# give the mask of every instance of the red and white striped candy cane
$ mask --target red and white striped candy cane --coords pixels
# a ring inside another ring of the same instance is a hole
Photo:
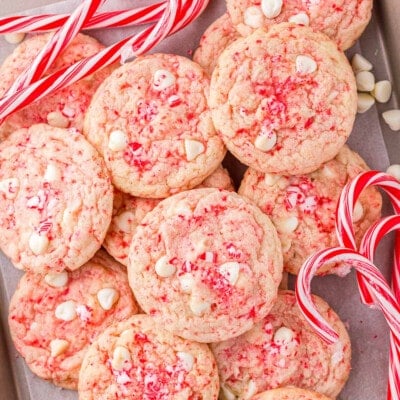
[[[369,287],[370,293],[373,297],[375,303],[382,311],[396,340],[400,340],[400,308],[395,297],[378,268],[376,268],[370,260],[353,250],[339,247],[322,250],[309,257],[305,262],[299,272],[296,282],[296,299],[301,310],[306,319],[319,335],[329,343],[333,343],[337,341],[338,335],[320,314],[313,303],[311,295],[311,283],[312,279],[318,270],[325,264],[329,262],[345,262],[363,276]]]
[[[112,11],[97,13],[84,23],[82,29],[88,30],[91,29],[123,27],[128,26],[152,23],[160,19],[166,7],[166,1],[157,3],[147,6],[124,10]],[[20,32],[28,33],[43,32],[54,30],[63,26],[69,17],[69,14],[44,14],[46,15],[26,16],[12,16],[0,18],[0,34]]]
[[[86,21],[90,19],[105,0],[86,0],[81,4],[80,4],[67,20],[64,25],[60,28],[38,54],[27,69],[18,77],[10,88],[7,93],[13,93],[20,89],[22,89],[41,78],[62,51],[69,45],[79,32]]]
[[[207,5],[209,0],[170,0],[162,18],[156,24],[148,27],[141,32],[133,36],[126,38],[115,44],[101,51],[97,54],[82,60],[69,67],[65,68],[45,77],[23,89],[7,95],[0,100],[0,120],[2,121],[13,112],[22,108],[34,101],[75,82],[118,60],[124,48],[131,47],[136,55],[142,54],[159,43],[164,37],[181,29],[194,20],[204,10]]]
[[[345,186],[339,199],[336,215],[336,231],[339,242],[341,246],[356,250],[357,246],[355,238],[353,222],[353,210],[356,202],[364,189],[371,186],[378,186],[384,190],[389,196],[396,213],[400,213],[400,182],[390,175],[376,171],[367,171],[359,175]],[[361,276],[357,273],[357,278],[362,299],[365,304],[373,305],[373,300],[369,294],[369,292],[365,285]],[[394,279],[400,279],[397,275]]]
[[[400,261],[400,237],[399,233],[400,227],[400,215],[393,215],[382,219],[370,227],[365,234],[360,245],[360,253],[364,255],[372,261],[377,247],[382,238],[390,232],[397,231],[395,244],[392,286],[396,299],[400,302],[400,283],[399,279]],[[390,338],[389,369],[388,391],[391,395],[391,399],[400,399],[400,344],[391,331]]]

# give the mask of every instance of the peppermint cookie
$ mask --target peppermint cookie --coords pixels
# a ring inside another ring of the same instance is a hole
[[[314,30],[322,32],[335,41],[341,50],[345,50],[352,46],[361,35],[371,19],[373,0],[326,0],[322,1],[308,0],[227,0],[227,8],[233,24],[241,35],[246,36],[261,27],[268,28],[272,25],[279,23],[286,22],[303,25],[310,25]]]
[[[278,287],[282,277],[281,247],[275,229],[267,216],[255,206],[233,192],[202,188],[190,190],[173,196],[160,202],[153,210],[145,216],[132,239],[128,262],[128,276],[132,289],[145,312],[156,317],[162,326],[180,336],[201,342],[213,342],[235,337],[248,330],[268,313],[276,298]]]
[[[92,96],[99,85],[111,71],[112,67],[108,67],[65,88],[57,91],[13,114],[0,125],[0,139],[4,139],[12,132],[20,128],[29,128],[32,124],[44,123],[63,128],[73,127],[79,130],[83,129],[83,116],[90,103]],[[53,34],[49,33],[30,37],[20,44],[4,62],[0,68],[0,99],[12,85],[17,77],[29,67],[36,56],[51,38]],[[53,73],[60,69],[67,67],[84,58],[96,54],[105,47],[93,38],[79,33],[68,47],[58,56],[48,73]]]
[[[104,157],[108,168],[111,172],[114,185],[120,190],[137,197],[156,198],[163,198],[183,190],[192,188],[199,184],[219,166],[225,154],[225,147],[214,129],[207,101],[209,82],[204,71],[195,63],[181,56],[162,54],[156,54],[139,58],[120,67],[100,86],[93,99],[85,119],[84,130],[86,135]]]
[[[262,172],[294,174],[308,173],[316,169],[324,162],[334,157],[344,144],[352,129],[356,112],[357,95],[354,75],[346,58],[326,36],[309,28],[292,24],[278,24],[270,28],[268,32],[261,29],[246,38],[239,39],[233,43],[222,53],[212,74],[210,90],[210,101],[214,123],[229,150],[243,163]]]
[[[218,374],[215,361],[207,345],[193,342],[174,336],[156,323],[152,317],[144,315],[136,315],[125,321],[110,327],[96,339],[89,349],[83,362],[79,380],[79,400],[111,399],[142,400],[150,399],[179,400],[193,399],[200,400],[216,400],[218,396],[219,385]]]
[[[235,40],[240,37],[236,30],[233,26],[229,16],[226,12],[210,25],[201,37],[199,45],[193,56],[193,60],[199,64],[210,76],[214,68],[216,61],[225,48]]]
[[[316,296],[312,297],[318,310],[339,335],[339,339],[337,343],[330,345],[319,337],[303,317],[297,305],[294,292],[290,291],[281,291],[275,304],[268,316],[243,335],[237,338],[219,343],[212,344],[212,350],[216,358],[219,372],[222,391],[226,399],[250,399],[255,395],[269,389],[288,386],[293,386],[316,391],[330,397],[335,398],[343,387],[349,375],[351,354],[350,341],[347,331],[337,315],[326,302]]]
[[[85,352],[94,338],[113,322],[125,320],[139,311],[130,289],[124,268],[103,251],[97,253],[95,257],[78,270],[72,272],[50,273],[44,275],[28,272],[22,278],[11,300],[9,316],[10,332],[16,348],[23,357],[32,371],[40,377],[66,388],[77,389],[79,371]]]
[[[161,200],[159,199],[150,199],[134,197],[128,194],[115,190],[114,195],[113,215],[112,220],[103,244],[108,253],[121,263],[127,266],[128,260],[129,247],[135,230],[146,214],[154,208]],[[234,191],[231,179],[227,170],[220,166],[198,187],[212,187]]]
[[[360,173],[369,170],[363,159],[345,145],[335,158],[327,162],[317,170],[307,175],[291,176],[264,174],[250,168],[246,172],[238,192],[253,201],[271,218],[277,229],[281,240],[284,259],[284,269],[296,275],[307,257],[323,248],[338,246],[335,228],[335,216],[338,199],[344,186],[352,179]],[[371,187],[363,191],[355,207],[354,216],[356,237],[359,242],[370,225],[380,218],[382,201],[381,196],[376,188]],[[327,265],[319,273],[342,272],[338,269],[332,269],[332,265]]]
[[[270,390],[259,394],[251,398],[251,400],[331,400],[331,399],[319,393],[293,387],[287,388],[282,388]]]
[[[58,128],[43,124],[38,124],[26,129],[17,130],[0,144],[0,247],[17,268],[37,272],[73,270],[78,268],[91,258],[100,247],[108,228],[112,213],[113,194],[111,182],[104,162],[96,151],[78,131]]]

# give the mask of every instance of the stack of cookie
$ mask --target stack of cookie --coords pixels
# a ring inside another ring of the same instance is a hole
[[[206,32],[192,61],[177,55],[155,54],[106,70],[11,116],[0,127],[4,139],[0,144],[0,246],[16,267],[26,271],[10,304],[9,325],[14,344],[35,374],[65,388],[78,389],[80,399],[244,399],[335,399],[345,383],[350,370],[350,340],[342,322],[323,300],[315,298],[320,311],[341,335],[335,345],[327,345],[309,327],[298,310],[292,290],[278,291],[284,271],[296,274],[307,256],[319,249],[336,244],[334,222],[336,202],[346,181],[368,168],[361,158],[344,145],[351,131],[356,113],[357,92],[353,72],[341,50],[353,44],[370,18],[371,1],[314,2],[229,0],[229,13],[220,18]],[[36,35],[25,42],[2,64],[0,93],[4,93],[48,38]],[[360,236],[380,215],[381,199],[377,190],[369,189],[354,208]],[[91,48],[101,45],[81,34],[56,62],[56,69],[90,54]],[[227,149],[248,169],[236,194],[228,172],[221,165]],[[343,265],[328,265],[325,272],[345,273]]]

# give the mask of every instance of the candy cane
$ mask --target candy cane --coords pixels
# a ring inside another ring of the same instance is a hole
[[[82,29],[88,30],[93,29],[121,27],[151,23],[157,21],[162,15],[166,7],[166,2],[161,2],[147,6],[124,10],[112,11],[99,13],[93,16],[83,25]],[[57,29],[64,25],[70,14],[63,14],[61,15],[53,14],[48,15],[26,16],[13,16],[0,18],[0,34],[23,32],[43,32]]]
[[[336,215],[336,231],[339,242],[341,246],[350,248],[356,250],[357,248],[354,231],[353,220],[353,209],[362,191],[369,186],[378,186],[384,190],[389,196],[396,213],[400,213],[400,183],[393,177],[384,173],[376,171],[367,171],[359,175],[344,187],[339,200]],[[373,305],[373,300],[369,294],[368,290],[365,285],[361,276],[357,273],[357,278],[362,300],[366,304]]]
[[[396,299],[400,302],[400,283],[399,279],[400,261],[400,237],[399,233],[400,227],[400,215],[393,215],[382,219],[369,228],[365,234],[360,245],[360,253],[364,255],[372,261],[377,247],[382,238],[390,232],[394,231],[398,231],[396,235],[396,240],[394,254],[394,261],[392,286]],[[400,399],[400,344],[391,331],[390,338],[389,369],[388,390],[391,399]]]
[[[301,310],[306,319],[310,324],[322,338],[331,344],[336,342],[338,338],[337,334],[320,314],[313,303],[311,295],[311,282],[318,269],[328,262],[334,262],[343,261],[360,273],[368,283],[370,292],[374,299],[376,304],[382,311],[397,341],[400,341],[400,308],[393,294],[380,271],[374,266],[370,260],[353,250],[338,247],[322,250],[309,257],[305,262],[299,272],[296,283],[296,299]]]
[[[104,1],[105,0],[86,0],[81,4],[80,4],[67,20],[63,26],[58,30],[44,47],[37,55],[30,65],[16,80],[7,93],[12,93],[27,86],[32,82],[34,82],[42,77],[42,76],[54,62],[60,53],[69,45],[79,32],[84,24],[91,18]]]
[[[82,60],[70,66],[60,70],[14,93],[7,95],[0,100],[0,120],[4,120],[9,114],[20,109],[34,101],[75,82],[118,60],[124,48],[128,47],[133,49],[135,55],[142,54],[159,43],[164,37],[181,29],[194,20],[205,8],[209,0],[190,1],[192,0],[183,0],[177,2],[178,4],[176,16],[174,13],[174,5],[175,1],[170,1],[167,8],[162,17],[157,24],[150,26],[139,33],[133,36],[124,39],[92,56]]]

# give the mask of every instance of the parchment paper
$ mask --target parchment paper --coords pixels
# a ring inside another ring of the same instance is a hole
[[[385,322],[379,311],[369,309],[360,303],[354,273],[350,273],[347,277],[341,278],[334,276],[315,278],[313,286],[313,291],[328,301],[346,323],[352,340],[352,370],[349,381],[339,397],[340,400],[383,400],[386,396],[388,357],[388,330]],[[9,371],[13,374],[18,400],[40,400],[44,399],[61,400],[77,400],[78,396],[75,392],[61,389],[39,379],[32,374],[14,348],[10,340],[7,325],[7,310],[9,300],[21,275],[1,253],[0,255],[1,311],[6,343],[0,343],[0,357],[2,365],[0,369],[0,399],[15,399],[11,386]],[[400,135],[392,132],[383,124],[380,114],[383,110],[393,108],[398,104],[394,95],[389,103],[375,107],[365,114],[358,115],[354,130],[348,143],[352,149],[359,152],[372,169],[385,170],[390,163],[400,163]],[[210,5],[201,17],[184,30],[166,40],[153,51],[175,53],[190,57],[206,27],[225,11],[224,0],[211,0]],[[373,20],[359,42],[348,53],[349,57],[355,52],[362,52],[374,65],[374,73],[378,79],[393,79],[389,66],[389,58],[385,48],[382,33],[385,22],[379,13],[377,3]],[[392,260],[392,239],[388,239],[379,247],[376,261],[389,279]],[[105,44],[111,44],[133,31],[132,27],[118,30],[94,31],[90,33]],[[29,11],[25,13],[70,12],[79,2],[74,0],[63,2]],[[108,2],[104,9],[121,9],[150,3],[146,1],[113,0]],[[225,162],[236,182],[240,181],[244,168],[230,157]],[[0,61],[12,51],[13,47],[0,38]],[[390,207],[385,199],[384,214],[390,213]],[[385,25],[386,31],[391,28]]]

